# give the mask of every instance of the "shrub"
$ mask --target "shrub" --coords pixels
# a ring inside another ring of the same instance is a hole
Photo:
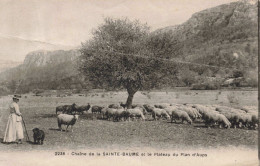
[[[205,90],[206,88],[207,87],[203,84],[193,84],[191,89],[194,90]]]
[[[202,83],[194,84],[192,86],[192,90],[215,90],[220,89],[220,83],[217,81],[206,81]]]
[[[245,82],[246,82],[248,86],[253,87],[257,87],[258,85],[258,72],[256,71],[249,71],[248,73],[247,71],[245,78]]]

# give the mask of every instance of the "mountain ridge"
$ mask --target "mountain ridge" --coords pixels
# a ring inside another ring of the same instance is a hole
[[[254,85],[257,80],[254,76],[254,73],[257,73],[257,20],[257,7],[256,3],[250,3],[244,0],[225,4],[195,13],[185,23],[178,25],[170,26],[152,31],[148,44],[154,54],[155,57],[170,59],[178,59],[187,62],[191,62],[199,64],[219,66],[219,69],[213,69],[190,66],[186,69],[182,71],[177,71],[179,79],[174,86],[189,86],[195,83],[203,84],[201,80],[205,81],[205,78],[219,77],[223,78],[243,76],[249,86],[253,85],[247,82],[254,81]],[[10,69],[5,72],[0,74],[0,80],[6,83],[3,85],[12,89],[12,80],[14,85],[20,79],[24,80],[21,86],[25,93],[34,89],[75,89],[90,88],[94,86],[77,71],[77,59],[80,55],[79,49],[72,50],[40,51],[34,51],[27,54],[23,64],[13,69]],[[221,70],[222,66],[224,68],[236,68],[238,71]]]

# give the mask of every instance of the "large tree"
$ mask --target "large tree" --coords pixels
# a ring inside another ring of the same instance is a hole
[[[97,29],[93,31],[93,38],[90,40],[82,44],[81,51],[82,54],[79,63],[80,71],[85,74],[90,81],[103,88],[112,89],[125,88],[129,94],[126,102],[127,108],[131,107],[134,95],[139,90],[144,89],[148,89],[156,87],[161,87],[162,84],[171,83],[170,75],[173,76],[176,70],[174,68],[175,66],[170,63],[154,58],[154,54],[149,53],[149,50],[147,46],[147,39],[149,35],[149,28],[146,24],[142,24],[138,21],[131,21],[128,19],[117,19],[105,18],[104,24],[100,25]]]

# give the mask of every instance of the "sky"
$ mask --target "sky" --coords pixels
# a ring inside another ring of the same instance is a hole
[[[151,28],[153,30],[164,27],[180,24],[184,22],[191,17],[192,14],[208,8],[214,7],[225,3],[229,3],[238,0],[0,0],[0,46],[0,60],[22,61],[28,51],[31,51],[37,49],[48,49],[53,50],[56,46],[60,48],[71,48],[80,46],[81,43],[91,38],[91,33],[96,27],[102,23],[105,17],[122,18],[127,17],[131,20],[138,19],[143,23],[147,23]]]

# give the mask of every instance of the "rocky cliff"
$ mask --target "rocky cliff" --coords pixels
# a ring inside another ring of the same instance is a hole
[[[177,58],[186,61],[225,67],[234,67],[243,70],[243,67],[248,68],[257,68],[257,49],[258,51],[257,42],[257,1],[253,0],[241,0],[243,1],[234,2],[229,4],[225,4],[193,14],[191,18],[181,25],[163,28],[155,31],[150,40],[150,46],[153,50],[156,56],[169,59]]]
[[[78,73],[77,66],[77,59],[80,54],[79,50],[72,50],[66,51],[62,50],[54,51],[46,51],[40,50],[42,51],[37,51],[29,53],[26,57],[23,64],[11,69],[7,70],[0,74],[0,81],[1,85],[8,88],[13,92],[20,83],[18,92],[27,92],[31,91],[35,89],[68,89],[85,88],[87,83],[84,78]],[[1,87],[0,85],[0,91]]]
[[[38,51],[35,51],[28,54],[26,56],[23,64],[26,66],[35,66],[39,67],[47,65],[57,65],[65,62],[72,61],[73,61],[80,55],[78,50],[72,50],[66,51],[62,50],[52,51],[47,51],[42,50]]]

